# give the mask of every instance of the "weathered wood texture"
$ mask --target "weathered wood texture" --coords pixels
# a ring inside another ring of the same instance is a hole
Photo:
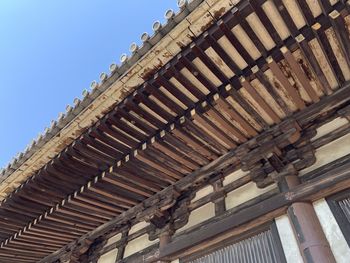
[[[278,210],[280,215],[286,211],[287,206],[297,201],[312,201],[350,187],[349,173],[350,163],[348,162],[331,170],[326,173],[322,173],[315,179],[310,180],[301,185],[295,187],[284,193],[281,193],[265,200],[257,204],[241,210],[233,214],[225,214],[220,220],[216,220],[209,225],[206,225],[190,234],[186,234],[175,239],[160,252],[160,258],[173,258],[184,254],[186,250],[200,244],[202,249],[212,244],[207,240],[212,240],[217,237],[223,238],[227,236],[227,232],[246,223],[263,216]],[[278,209],[285,208],[282,210]]]
[[[49,163],[2,202],[0,208],[0,261],[10,257],[18,262],[35,262],[56,251],[47,261],[62,253],[61,248],[75,240],[94,239],[136,217],[141,218],[153,214],[155,205],[159,202],[159,209],[170,206],[174,200],[173,196],[232,164],[240,164],[238,154],[257,146],[260,142],[255,139],[260,134],[277,137],[275,144],[285,142],[279,130],[291,124],[284,119],[297,121],[301,127],[307,126],[320,116],[348,102],[350,89],[347,81],[349,66],[345,58],[348,36],[343,32],[349,32],[348,11],[345,4],[341,1],[332,6],[331,15],[313,15],[304,1],[298,1],[298,10],[287,9],[279,22],[277,16],[271,13],[268,5],[284,5],[279,1],[254,0],[241,2],[223,16],[220,12],[214,15],[217,23],[208,25],[208,29],[180,52],[178,56],[147,76],[144,83]],[[294,16],[299,12],[304,21],[304,25]],[[276,27],[276,23],[282,23],[287,30]]]
[[[141,221],[149,216],[174,205],[175,201],[179,194],[192,189],[194,185],[199,184],[226,167],[230,167],[235,164],[238,168],[240,158],[244,157],[250,160],[254,159],[259,160],[264,157],[266,153],[273,150],[277,145],[286,145],[290,144],[289,140],[295,131],[290,120],[286,120],[278,125],[231,151],[183,179],[152,197],[112,220],[79,239],[80,240],[70,245],[47,258],[48,262],[53,258],[55,258],[71,248],[76,246],[80,242],[86,239],[94,239],[111,231],[115,231],[125,223],[135,218]],[[295,115],[298,122],[306,118],[310,121],[308,123],[302,122],[306,127],[320,116],[325,114],[324,110],[334,112],[333,107],[337,107],[343,104],[340,100],[344,99],[346,101],[344,94],[350,91],[346,89],[337,91],[331,96]],[[243,178],[228,185],[224,188],[222,194],[224,194],[246,183],[250,180],[250,176]],[[188,206],[187,211],[194,209],[211,200],[215,194],[213,194],[199,200]],[[269,139],[268,143],[262,144],[257,148],[256,142],[262,142],[267,139],[269,134],[278,134],[273,140]],[[295,154],[291,154],[288,158],[293,162]],[[282,126],[286,133],[281,133]],[[254,149],[249,152],[249,145]],[[319,139],[314,142],[319,145]],[[289,125],[290,130],[286,129]],[[342,132],[337,135],[341,136]]]

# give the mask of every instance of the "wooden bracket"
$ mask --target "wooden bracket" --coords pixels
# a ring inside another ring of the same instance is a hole
[[[350,121],[350,105],[348,106],[347,106],[338,111],[337,113],[341,116],[345,118]]]

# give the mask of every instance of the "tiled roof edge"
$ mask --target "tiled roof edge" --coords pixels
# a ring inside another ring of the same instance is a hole
[[[131,55],[122,54],[120,58],[120,65],[113,63],[109,66],[110,72],[109,74],[102,72],[100,75],[100,82],[93,81],[90,86],[90,90],[83,90],[82,94],[82,98],[75,98],[73,101],[73,105],[67,105],[65,113],[60,113],[57,119],[52,121],[49,127],[45,128],[44,132],[41,134],[28,145],[23,152],[17,154],[5,167],[0,170],[0,184],[30,158],[44,145],[60,132],[63,128],[70,124],[72,120],[88,107],[95,99],[112,85],[116,81],[138,62],[140,58],[150,50],[166,35],[188,15],[193,10],[205,0],[191,0],[193,1],[182,0],[178,1],[179,12],[177,13],[170,9],[165,12],[166,24],[162,25],[159,21],[155,21],[152,27],[154,34],[150,37],[147,32],[141,35],[142,46],[139,47],[135,42],[131,44],[130,49]]]

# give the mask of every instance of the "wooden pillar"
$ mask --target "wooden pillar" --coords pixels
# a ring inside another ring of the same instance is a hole
[[[169,231],[168,231],[161,233],[159,237],[159,246],[161,250],[164,246],[165,246],[170,242],[171,238]]]
[[[336,263],[335,259],[329,245],[311,202],[294,202],[288,209],[287,213],[290,220],[292,224],[293,230],[297,238],[299,249],[302,255],[305,262],[310,263]],[[301,183],[297,175],[289,175],[285,177],[285,185],[287,189],[293,188]]]
[[[166,246],[171,240],[171,235],[170,231],[166,231],[162,232],[159,236],[159,251],[161,251],[165,245]],[[164,260],[160,260],[155,263],[170,263],[170,261]]]
[[[116,258],[116,262],[118,262],[122,260],[124,256],[125,247],[126,247],[128,240],[127,242],[128,234],[128,233],[130,229],[130,227],[129,227],[122,232],[121,240],[122,242],[118,248],[117,256]]]
[[[215,181],[212,185],[214,189],[215,195],[216,193],[219,197],[214,198],[213,202],[215,205],[215,215],[217,216],[222,214],[226,211],[225,200],[225,195],[220,195],[220,191],[222,191],[223,187],[223,181],[224,180],[220,179],[216,181]]]

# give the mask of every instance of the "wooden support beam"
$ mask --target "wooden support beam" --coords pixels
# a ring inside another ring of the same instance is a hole
[[[139,205],[144,199],[186,176],[192,176],[198,167],[207,165],[211,161],[223,154],[229,159],[216,162],[197,179],[187,183],[192,186],[211,176],[212,172],[230,165],[230,161],[239,162],[240,158],[236,158],[242,147],[233,153],[232,149],[258,133],[236,111],[227,108],[225,100],[215,98],[217,92],[221,95],[227,92],[226,85],[234,82],[238,90],[241,86],[236,75],[229,80],[222,70],[206,52],[209,45],[237,75],[242,75],[249,85],[252,80],[250,65],[248,69],[240,70],[225,50],[215,43],[224,34],[248,63],[250,56],[235,39],[231,29],[242,20],[242,29],[247,29],[248,36],[254,40],[255,33],[245,21],[245,17],[255,11],[277,46],[269,51],[259,48],[264,58],[257,59],[256,64],[261,72],[267,68],[265,58],[270,55],[276,64],[283,58],[277,48],[285,45],[291,53],[298,47],[293,39],[281,40],[276,29],[269,20],[261,6],[266,1],[242,1],[232,12],[226,15],[222,24],[213,25],[206,33],[196,39],[176,58],[160,69],[157,74],[150,73],[152,79],[130,95],[91,129],[59,155],[58,160],[49,164],[53,169],[44,168],[44,172],[37,174],[15,193],[15,197],[22,197],[26,194],[35,207],[32,212],[24,207],[21,213],[26,221],[32,221],[29,226],[24,227],[16,207],[9,205],[3,209],[11,217],[0,224],[10,224],[11,230],[0,233],[5,245],[10,245],[18,239],[37,239],[45,232],[52,231],[39,228],[49,218],[62,224],[77,225],[79,232],[87,231],[137,204],[135,211],[144,216],[140,211],[144,208],[152,210],[158,201],[165,207],[172,206],[174,199],[160,196],[160,200],[146,201]],[[318,99],[289,52],[284,57],[297,74],[298,78],[314,102]],[[185,67],[210,92],[209,96],[203,96],[203,92],[194,88],[192,83],[182,73],[174,76],[174,72],[179,71]],[[272,107],[250,86],[246,88],[275,122],[281,121],[274,115]],[[194,61],[200,59],[206,66],[223,84],[217,88]],[[199,115],[191,116],[212,129],[213,137],[203,129],[199,130],[188,119],[192,110]],[[165,154],[157,152],[157,147],[153,147],[155,141],[166,151],[176,150],[176,161]],[[238,103],[257,121],[263,119],[252,108],[246,107],[237,99]],[[322,27],[322,32],[329,27],[327,18],[312,18],[311,24],[319,22]],[[300,109],[304,107],[302,99],[294,92],[294,101]],[[150,97],[154,96],[161,100],[169,111],[161,107]],[[304,29],[297,32],[294,27],[294,36],[302,31],[310,41],[310,30]],[[48,200],[42,200],[39,191],[45,187]],[[244,147],[258,146],[259,142],[251,140]],[[152,189],[145,189],[143,182],[150,180]],[[230,119],[238,122],[244,131],[229,122]],[[225,127],[223,139],[217,138],[223,133],[216,130]],[[66,196],[82,185],[85,185],[71,196]],[[293,93],[287,78],[286,89]],[[166,94],[170,93],[176,97],[173,102]],[[261,120],[261,128],[268,129],[266,123]],[[171,83],[170,78],[175,78],[180,85]],[[59,182],[59,190],[54,188],[55,180]],[[184,89],[192,94],[191,99],[185,94]],[[291,25],[292,21],[287,16],[286,23]],[[129,173],[138,173],[133,178],[129,177]],[[219,127],[212,126],[214,118]],[[192,99],[193,95],[199,99],[198,103]],[[187,160],[187,164],[181,165],[181,160]],[[64,233],[57,238],[67,238]],[[345,38],[339,32],[338,39]],[[212,104],[211,106],[202,107],[203,104]],[[259,47],[259,41],[252,41]],[[22,229],[17,233],[13,228]],[[176,186],[182,191],[181,184]],[[284,7],[280,0],[278,5]],[[337,16],[333,15],[338,24]],[[50,181],[44,178],[50,176]],[[135,179],[135,184],[129,181]],[[129,219],[134,217],[130,214]]]
[[[277,103],[285,114],[286,116],[290,116],[292,113],[290,109],[288,107],[285,102],[277,91],[272,85],[269,81],[266,75],[256,66],[255,65],[252,69],[252,71],[255,76],[259,81],[274,98],[275,99]]]
[[[214,189],[214,193],[218,195],[218,199],[217,197],[216,199],[214,194],[214,198],[212,198],[212,199],[215,205],[215,215],[217,216],[223,214],[226,210],[225,199],[225,195],[221,196],[219,196],[220,192],[223,191],[223,183],[222,179],[219,179],[212,184]]]
[[[336,35],[342,51],[348,65],[349,67],[350,65],[350,39],[348,30],[349,30],[346,25],[344,19],[337,10],[333,10],[329,15],[330,20]]]
[[[287,206],[295,202],[308,200],[311,201],[324,197],[342,189],[347,189],[350,185],[350,181],[349,177],[350,173],[350,162],[347,163],[328,172],[320,176],[316,179],[311,180],[301,185],[296,186],[284,193],[279,194],[250,207],[241,210],[236,213],[227,215],[212,223],[206,227],[203,227],[192,233],[185,236],[180,236],[176,239],[175,239],[160,251],[160,259],[171,259],[179,257],[184,251],[195,246],[201,245],[203,249],[203,243],[215,238],[224,233],[249,222],[280,209],[279,214],[283,214]]]
[[[168,207],[173,205],[175,200],[174,192],[178,193],[185,191],[194,185],[194,184],[202,182],[218,171],[233,164],[238,163],[237,152],[246,152],[242,150],[249,145],[255,145],[256,142],[259,141],[259,137],[266,137],[266,134],[276,133],[288,123],[290,123],[290,118],[289,120],[284,121],[255,138],[222,156],[192,173],[186,177],[181,179],[172,186],[169,187],[123,213],[119,216],[104,224],[98,227],[94,230],[80,238],[76,242],[72,243],[57,251],[43,260],[42,262],[53,260],[66,251],[66,248],[73,247],[78,243],[88,238],[93,240],[103,235],[109,231],[118,228],[147,209],[158,209],[163,206]],[[316,103],[301,111],[293,115],[293,119],[297,121],[301,127],[309,124],[320,116],[341,106],[350,102],[350,85],[349,83],[330,96],[323,98],[320,102]],[[277,203],[284,204],[290,202],[281,196]]]
[[[318,62],[305,37],[301,34],[300,33],[297,37],[296,35],[296,40],[304,57],[307,61],[311,68],[314,72],[317,77],[317,80],[318,84],[322,89],[324,93],[328,95],[332,93],[332,91],[327,79],[324,74],[321,67]]]
[[[245,78],[241,78],[240,80],[242,85],[249,94],[262,108],[269,116],[273,121],[274,123],[278,123],[282,121],[281,120],[279,117],[273,110],[270,106],[263,98]]]
[[[313,102],[317,102],[320,100],[315,91],[306,77],[302,70],[298,64],[290,51],[285,46],[281,48],[281,51],[284,57],[294,73],[295,73],[302,86]]]
[[[268,57],[267,60],[269,67],[273,73],[282,85],[283,87],[291,97],[293,102],[296,106],[299,109],[303,109],[306,107],[304,102],[296,90],[291,84],[287,78],[283,73],[280,68],[272,57]]]
[[[127,244],[127,238],[129,229],[128,229],[122,232],[121,240],[123,242],[118,246],[118,250],[117,255],[116,262],[118,262],[123,259],[124,255],[125,248]]]
[[[322,28],[321,24],[320,23],[316,23],[312,25],[312,27],[313,31],[318,40],[323,52],[325,55],[334,75],[336,76],[338,83],[340,86],[344,83],[345,79],[340,67],[333,50],[325,32]]]

